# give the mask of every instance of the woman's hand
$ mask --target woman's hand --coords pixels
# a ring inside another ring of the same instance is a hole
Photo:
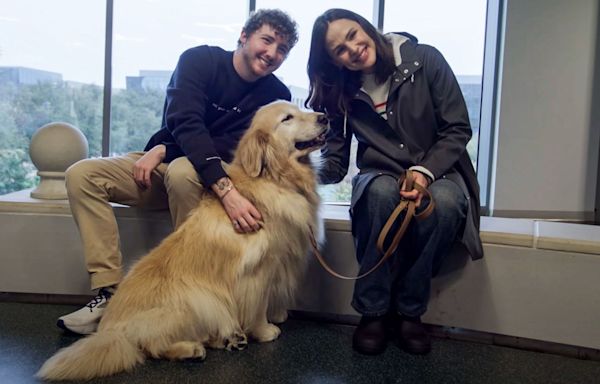
[[[162,163],[166,153],[166,147],[162,143],[154,147],[147,152],[139,159],[135,163],[133,169],[133,176],[136,183],[140,188],[145,189],[151,187],[151,176],[152,172],[158,165]]]
[[[424,194],[418,190],[413,188],[411,191],[406,191],[406,179],[401,186],[400,196],[406,199],[415,201],[415,206],[419,207]],[[412,171],[414,182],[420,185],[426,189],[429,185],[428,178],[421,173],[417,171]]]

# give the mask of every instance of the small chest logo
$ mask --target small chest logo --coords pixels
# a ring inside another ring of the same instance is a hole
[[[218,111],[227,113],[232,111],[235,112],[240,113],[242,112],[240,108],[237,106],[230,108],[223,107],[215,103],[212,103],[212,106]]]

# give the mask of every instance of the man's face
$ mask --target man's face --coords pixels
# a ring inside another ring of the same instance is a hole
[[[246,81],[254,81],[270,74],[280,67],[290,50],[287,37],[281,34],[276,30],[267,24],[263,24],[259,29],[248,35],[243,31],[240,37],[241,47],[238,48],[241,54],[243,68],[240,74]]]

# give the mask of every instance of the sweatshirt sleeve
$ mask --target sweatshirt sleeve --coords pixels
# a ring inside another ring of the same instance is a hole
[[[192,164],[198,173],[203,184],[208,187],[226,174],[221,165],[221,160],[205,123],[205,115],[208,101],[207,90],[214,75],[216,63],[207,46],[188,49],[180,57],[172,78],[167,90],[165,116],[166,120],[166,127],[173,137],[177,145]],[[170,151],[167,145],[167,157],[177,157]]]

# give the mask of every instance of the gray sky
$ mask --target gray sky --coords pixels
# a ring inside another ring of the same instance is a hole
[[[234,49],[246,14],[247,0],[115,0],[113,55],[113,87],[125,87],[125,76],[137,76],[140,70],[172,70],[181,52],[190,47],[202,44],[218,45],[226,49]],[[64,79],[101,85],[103,83],[105,4],[104,0],[0,0],[0,66],[24,66],[61,73]],[[417,2],[404,0],[387,0],[384,31],[407,31],[417,36],[421,42],[436,46],[445,56],[457,75],[481,75],[482,69],[486,0],[421,0]],[[279,7],[289,13],[299,24],[300,40],[286,61],[276,73],[287,84],[307,88],[306,67],[312,24],[315,18],[326,9],[336,7],[348,8],[372,20],[373,3],[363,0],[257,0],[257,8]]]

